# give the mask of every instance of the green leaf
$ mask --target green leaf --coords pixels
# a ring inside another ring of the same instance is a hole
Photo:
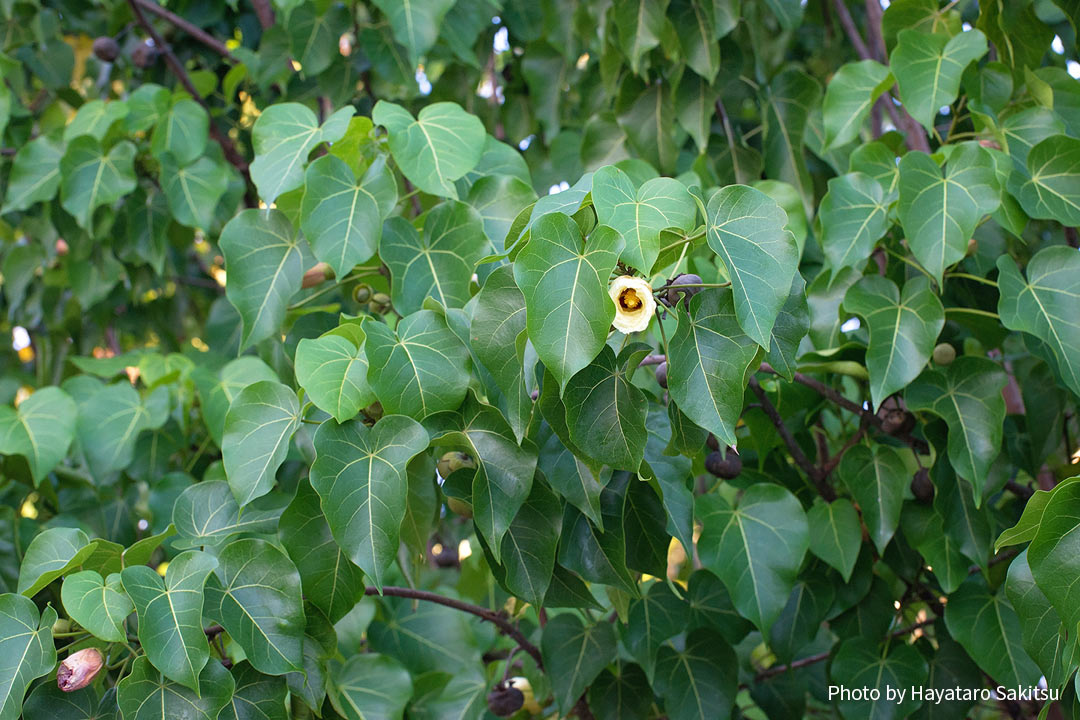
[[[814,195],[811,179],[807,170],[803,151],[804,137],[810,113],[820,102],[821,88],[817,80],[794,66],[780,72],[772,81],[766,92],[763,100],[765,113],[763,159],[767,178],[784,181],[796,188],[803,200],[803,208],[807,215],[811,215]],[[781,0],[787,3],[791,0]]]
[[[330,66],[338,53],[338,39],[340,35],[340,28],[351,21],[350,14],[337,4],[325,3],[301,3],[288,14],[287,27],[290,50],[300,65],[306,77],[316,77]]]
[[[880,140],[858,146],[851,154],[849,165],[850,171],[865,173],[878,181],[884,191],[885,196],[895,199],[899,180],[899,172],[896,155],[890,147]]]
[[[305,625],[300,574],[287,555],[275,545],[262,539],[249,538],[231,541],[220,553],[216,574],[207,580],[205,592],[206,603],[205,614],[220,623],[243,650],[249,662],[259,671],[271,675],[281,675],[302,669],[302,645]]]
[[[317,259],[329,263],[337,278],[345,278],[355,265],[367,261],[376,253],[381,235],[383,214],[374,191],[379,189],[373,181],[371,190],[358,182],[347,164],[336,156],[328,155],[313,161],[307,168],[300,219],[301,227]]]
[[[649,591],[631,605],[627,624],[624,629],[623,640],[629,652],[651,677],[654,673],[656,656],[664,642],[670,638],[686,630],[688,623],[689,610],[686,600],[677,597],[666,583],[656,582],[649,587]]]
[[[709,199],[707,210],[707,242],[723,261],[731,279],[736,318],[747,335],[764,348],[768,348],[773,325],[789,294],[799,258],[794,238],[785,228],[788,216],[769,196],[748,186],[737,185],[723,188]]]
[[[209,649],[202,623],[204,598],[203,591],[207,578],[218,564],[217,558],[201,551],[187,551],[173,558],[169,564],[164,579],[148,566],[126,567],[121,573],[122,582],[137,611],[139,638],[148,660],[169,679],[199,693],[200,689],[200,675],[209,658]],[[137,660],[130,678],[142,677],[139,683],[151,681],[157,674],[148,668],[139,676],[135,672],[141,661]],[[215,661],[209,665],[220,667]]]
[[[474,663],[479,664],[480,654],[474,635],[479,629],[477,620],[455,609],[436,603],[420,603],[404,598],[385,597],[380,602],[381,607],[378,618],[368,627],[367,634],[372,650],[389,656],[400,662],[413,674],[418,676],[428,672],[459,673],[464,668],[475,667]]]
[[[641,465],[647,437],[645,423],[648,407],[646,396],[631,381],[631,374],[636,367],[626,367],[627,361],[636,366],[637,360],[631,352],[617,359],[610,346],[605,346],[590,365],[573,376],[565,388],[566,418],[571,440],[591,458],[616,469],[635,470]]]
[[[466,201],[471,206],[479,213],[482,219],[486,236],[496,251],[506,251],[505,241],[518,215],[538,199],[531,185],[518,177],[500,174],[481,177],[470,188]]]
[[[401,3],[390,0],[374,0],[374,4],[386,15],[395,39],[408,50],[411,65],[415,67],[421,59],[434,45],[439,35],[444,17],[454,4],[453,0],[411,0]],[[376,124],[383,124],[376,119]]]
[[[948,439],[948,454],[950,463],[959,475],[972,483],[976,508],[981,504],[991,464],[1000,452],[1006,408],[1001,392],[1009,381],[1005,373],[996,363],[984,358],[964,356],[942,370],[926,370],[905,390],[904,399],[909,410],[930,412],[945,420],[949,428]]]
[[[904,643],[890,643],[883,653],[876,639],[856,637],[842,642],[832,661],[829,674],[834,683],[847,688],[868,688],[879,690],[876,700],[857,696],[842,697],[837,704],[842,715],[849,720],[896,720],[907,717],[919,707],[924,701],[915,699],[909,691],[903,701],[886,697],[886,688],[905,689],[923,686],[928,674],[928,665],[917,649]]]
[[[933,573],[945,594],[953,592],[967,579],[971,561],[960,551],[959,542],[954,538],[953,533],[947,532],[944,518],[937,509],[918,504],[909,504],[904,510],[902,517],[903,537],[908,540],[922,556],[926,564],[933,568]]]
[[[869,344],[866,354],[866,364],[870,377],[870,389],[874,410],[892,394],[904,388],[917,377],[930,358],[938,336],[944,325],[944,308],[925,277],[916,277],[907,281],[901,293],[892,281],[880,276],[865,276],[847,290],[843,302],[844,310],[861,316],[869,329]]]
[[[428,447],[428,433],[415,420],[399,415],[386,415],[370,428],[356,420],[341,424],[326,420],[315,433],[316,460],[311,468],[311,484],[319,494],[326,520],[335,539],[351,560],[365,572],[376,586],[381,588],[387,571],[397,554],[401,519],[405,513],[408,493],[406,467],[411,459]]]
[[[334,142],[343,136],[356,109],[349,105],[335,112],[320,126],[314,113],[303,104],[290,102],[272,104],[260,114],[252,129],[252,140],[256,157],[250,167],[250,173],[262,199],[268,204],[274,202],[280,195],[301,185],[304,179],[304,169],[309,153],[321,142]]]
[[[682,53],[691,69],[709,83],[713,82],[720,68],[720,55],[714,7],[717,3],[712,0],[676,0],[669,14],[682,48]],[[684,82],[689,83],[689,78],[684,78]]]
[[[102,640],[113,642],[125,642],[126,636],[123,623],[127,616],[134,611],[134,606],[124,591],[119,574],[113,573],[105,579],[96,571],[88,570],[65,577],[61,590],[62,601],[68,616]]]
[[[857,266],[869,257],[877,243],[889,229],[888,206],[881,185],[873,177],[861,172],[853,172],[829,180],[827,193],[820,203],[819,214],[821,225],[821,241],[827,262],[834,275],[843,268]]]
[[[150,151],[160,161],[165,154],[171,154],[177,166],[182,167],[189,165],[202,155],[208,141],[209,117],[206,110],[197,102],[190,98],[183,98],[173,105],[163,119],[158,122],[151,136]]]
[[[1018,168],[1026,168],[1028,155],[1034,146],[1051,136],[1065,134],[1065,125],[1050,108],[1032,107],[1007,117],[1001,124],[1001,133],[1005,141],[1006,149]]]
[[[33,601],[19,595],[5,593],[0,596],[0,656],[5,658],[4,676],[0,684],[0,717],[4,720],[17,720],[20,716],[25,692],[32,681],[51,672],[57,663],[51,628],[57,617],[56,613],[50,606],[40,615]]]
[[[161,156],[161,186],[175,220],[183,225],[204,230],[209,229],[214,221],[216,206],[226,191],[229,183],[229,174],[221,164],[205,156],[186,166],[178,166],[171,154]]]
[[[222,457],[229,487],[241,508],[270,491],[274,484],[277,470],[285,459],[292,435],[300,425],[301,410],[295,391],[275,381],[261,381],[245,387],[233,400],[226,418],[222,447]]]
[[[944,178],[935,160],[924,153],[910,151],[900,160],[899,203],[899,217],[914,256],[941,285],[944,269],[965,257],[969,242],[981,218],[998,207],[1000,195],[992,158],[984,148],[973,142],[958,145],[949,156]]]
[[[296,348],[295,363],[296,379],[317,407],[330,414],[340,423],[350,420],[362,409],[375,401],[375,396],[368,383],[368,361],[363,349],[347,338],[336,334],[325,334],[318,338],[302,338]]]
[[[601,468],[592,466],[585,453],[579,450],[570,439],[565,419],[565,408],[558,396],[557,384],[550,372],[545,371],[544,381],[538,401],[538,405],[547,423],[542,427],[538,440],[540,447],[538,465],[558,493],[602,529],[600,498],[603,487],[600,476]]]
[[[53,581],[78,567],[89,558],[96,548],[97,543],[92,543],[81,529],[67,527],[52,527],[44,530],[34,537],[25,551],[19,571],[18,584],[18,593],[31,598]]]
[[[1043,248],[1031,258],[1026,269],[1026,281],[1011,256],[1003,255],[997,259],[999,291],[998,312],[1005,327],[1025,332],[1041,340],[1049,351],[1043,354],[1051,361],[1056,374],[1074,394],[1080,395],[1080,254],[1068,247],[1058,246]]]
[[[449,328],[441,315],[431,310],[422,310],[404,317],[397,325],[396,331],[379,322],[364,323],[367,334],[365,349],[369,362],[368,382],[388,414],[404,414],[419,420],[437,412],[456,409],[466,395],[471,363],[468,351]]]
[[[235,688],[235,681],[222,664],[216,661],[208,663],[197,678],[194,687],[182,686],[168,680],[156,671],[147,657],[138,657],[133,664],[131,672],[117,684],[117,698],[124,720],[170,720],[174,718],[183,718],[193,720],[215,720],[229,703]]]
[[[320,497],[308,481],[302,480],[290,505],[282,512],[277,530],[282,544],[299,571],[305,597],[322,610],[330,621],[335,623],[351,611],[363,596],[365,587],[360,569],[355,566],[334,539],[320,505]]]
[[[900,88],[900,97],[907,111],[929,131],[933,129],[934,121],[939,109],[952,103],[957,98],[962,74],[967,66],[987,53],[988,47],[986,37],[980,30],[970,30],[951,37],[946,34],[930,34],[915,30],[901,30],[898,35],[898,42],[890,57],[890,65]]]
[[[741,615],[751,620],[763,633],[767,633],[786,603],[809,543],[806,515],[797,499],[780,485],[756,484],[746,490],[735,507],[718,495],[698,496],[696,512],[704,526],[697,548],[703,565],[721,579],[731,594],[735,606]]]
[[[472,482],[471,495],[476,527],[487,541],[495,555],[501,557],[502,540],[513,519],[530,494],[537,461],[535,447],[529,442],[520,447],[510,426],[496,409],[480,402],[471,394],[466,400],[459,415],[453,412],[431,418],[430,423],[432,439],[444,444],[450,443],[459,445],[478,463]]]
[[[128,96],[127,101],[129,112],[125,120],[126,129],[133,132],[150,130],[170,109],[171,94],[168,89],[154,83],[147,82],[140,85]]]
[[[797,364],[796,360],[803,340],[808,334],[810,318],[806,294],[806,285],[803,276],[796,274],[789,295],[774,324],[770,346],[765,358],[776,372],[789,381],[793,379]]]
[[[167,393],[150,395],[144,401],[127,380],[101,387],[87,398],[80,399],[77,426],[77,436],[88,461],[93,476],[100,479],[112,472],[126,468],[134,458],[137,439],[143,430],[161,427],[166,418],[159,415],[158,400],[167,400]]]
[[[1010,565],[1004,587],[1007,597],[1015,610],[1020,623],[1023,648],[1044,673],[1049,687],[1056,687],[1062,684],[1071,670],[1064,655],[1072,653],[1067,633],[1056,610],[1035,582],[1027,558],[1026,549],[1016,557]]]
[[[668,385],[671,396],[685,415],[698,425],[714,434],[720,441],[732,446],[736,445],[735,426],[741,413],[745,388],[759,353],[758,345],[742,331],[737,320],[732,290],[720,288],[704,290],[692,296],[688,312],[681,304],[677,307],[678,326],[669,343]]]
[[[1032,686],[1038,682],[1041,672],[1021,646],[1022,633],[1019,618],[1002,590],[992,594],[981,575],[973,575],[951,594],[945,612],[945,623],[951,636],[962,645],[979,667],[996,681],[1007,686]]]
[[[567,569],[577,573],[588,582],[606,584],[633,596],[638,594],[638,587],[627,568],[625,535],[623,527],[624,497],[630,474],[624,472],[615,472],[601,494],[602,532],[583,515],[569,505],[564,508],[563,531],[560,543],[558,562]]]
[[[780,661],[792,662],[804,648],[811,644],[819,632],[822,622],[830,611],[836,597],[835,580],[825,575],[812,575],[798,581],[788,598],[783,611],[770,630],[769,646]]]
[[[707,628],[699,628],[689,632],[682,650],[666,645],[660,649],[656,669],[656,690],[663,697],[666,714],[672,720],[691,720],[695,718],[728,716],[734,704],[738,687],[738,663],[734,652],[717,632]]]
[[[648,51],[660,44],[666,20],[665,13],[667,2],[660,0],[618,0],[614,3],[613,16],[621,49],[629,62],[631,71],[635,74],[641,74],[641,58]]]
[[[609,670],[604,670],[591,685],[588,691],[588,704],[597,720],[645,720],[652,706],[654,697],[649,681],[642,669],[637,664],[617,661],[619,672],[618,677]]]
[[[251,507],[245,508],[241,518],[240,509],[227,482],[208,479],[185,488],[176,499],[172,511],[172,522],[179,536],[171,542],[174,547],[182,549],[219,545],[234,535],[241,533],[269,533],[274,531],[279,512],[278,508],[267,510]]]
[[[1045,508],[1053,494],[1060,491],[1066,486],[1080,479],[1080,475],[1060,481],[1051,491],[1036,490],[1024,506],[1021,517],[1014,526],[1003,531],[996,542],[994,548],[995,555],[1003,547],[1031,542],[1034,538],[1042,519]]]
[[[541,642],[541,652],[547,674],[551,681],[557,705],[563,714],[568,713],[581,695],[591,684],[608,663],[615,659],[616,651],[616,638],[612,625],[605,620],[585,626],[575,613],[564,613],[549,619],[544,627]]]
[[[62,716],[66,720],[115,720],[117,712],[115,692],[111,692],[99,701],[95,688],[91,686],[70,692],[64,692],[53,682],[42,682],[36,686],[23,705],[23,719],[28,720],[53,720]]]
[[[453,181],[459,179],[475,167],[480,160],[487,134],[482,122],[453,102],[439,102],[424,106],[416,118],[401,106],[381,100],[375,106],[372,112],[373,122],[386,128],[389,134],[389,146],[394,159],[405,176],[420,190],[429,194],[454,199],[458,197]]]
[[[409,673],[394,659],[384,655],[367,653],[354,655],[344,664],[336,664],[329,680],[329,696],[335,708],[348,720],[401,720],[405,707],[413,693],[413,685]]]
[[[1080,586],[1075,581],[1080,557],[1077,553],[1077,547],[1080,540],[1080,520],[1077,516],[1077,504],[1080,497],[1080,483],[1071,482],[1053,493],[1045,506],[1041,522],[1027,551],[1028,561],[1036,583],[1052,604],[1065,624],[1066,631],[1075,631],[1080,623]]]
[[[1080,140],[1062,135],[1054,135],[1043,140],[1033,147],[1027,156],[1026,167],[1022,166],[1009,177],[1008,190],[1020,203],[1026,213],[1033,218],[1056,220],[1067,226],[1080,225]]]
[[[616,166],[605,166],[594,173],[592,195],[598,223],[616,229],[626,242],[621,256],[624,262],[648,275],[656,261],[660,251],[660,231],[668,228],[690,230],[697,216],[696,206],[684,184],[671,178],[653,178],[636,188],[628,175]]]
[[[544,597],[550,585],[555,562],[562,521],[562,507],[558,498],[545,483],[534,479],[529,495],[508,528],[501,546],[500,563],[505,571],[505,585],[512,593],[536,607],[543,606]]]
[[[693,629],[699,627],[708,627],[720,632],[728,643],[734,645],[743,639],[752,629],[751,623],[739,615],[723,582],[711,572],[705,569],[698,569],[691,574],[686,595],[690,610],[688,628]]]
[[[823,103],[823,115],[826,147],[840,147],[856,139],[876,100],[891,87],[894,81],[889,69],[874,60],[866,60],[843,64],[833,75],[827,87]]]
[[[91,222],[95,210],[103,205],[109,205],[136,189],[136,177],[134,171],[135,145],[127,141],[119,142],[106,153],[98,141],[90,136],[80,136],[69,143],[60,161],[61,183],[61,204],[76,220],[80,227],[90,232],[94,231]]]
[[[5,213],[28,209],[36,203],[50,200],[54,197],[61,183],[60,164],[64,149],[58,144],[46,137],[38,137],[18,149],[10,173],[2,208]]]
[[[527,385],[527,374],[524,368],[527,338],[526,327],[526,312],[524,296],[515,284],[512,266],[500,266],[490,274],[476,297],[470,324],[470,345],[480,364],[490,372],[498,388],[506,399],[508,421],[519,440],[523,437],[532,414],[533,405]]]
[[[80,136],[86,135],[91,136],[100,142],[104,139],[112,125],[127,116],[129,112],[128,104],[123,101],[112,101],[92,100],[79,107],[75,115],[64,129],[63,141],[67,143]]]
[[[235,690],[228,705],[220,713],[217,720],[288,720],[290,713],[286,706],[288,688],[284,679],[270,677],[260,673],[247,661],[233,667],[231,671],[235,684]]]
[[[219,245],[224,256],[228,275],[226,295],[243,319],[243,330],[240,343],[242,349],[276,333],[284,320],[289,301],[301,288],[303,270],[301,253],[294,230],[283,212],[273,209],[265,210],[249,209],[241,212],[226,224],[219,239]]]
[[[227,363],[216,374],[208,371],[197,370],[193,375],[198,390],[201,412],[208,431],[217,445],[221,446],[227,412],[233,400],[242,389],[253,383],[266,380],[274,381],[278,380],[277,374],[262,360],[253,356],[243,356]]]
[[[531,238],[514,262],[514,277],[525,298],[528,334],[540,359],[556,378],[562,392],[572,376],[589,365],[604,346],[616,309],[608,294],[608,280],[624,244],[621,235],[607,226],[598,226],[586,240],[574,220],[560,213],[552,212],[540,217],[531,230]]]
[[[0,454],[9,455],[18,454],[26,457],[36,486],[65,457],[75,435],[77,406],[69,395],[57,387],[45,387],[33,393],[15,408],[0,405]]]
[[[807,514],[809,533],[809,551],[839,571],[845,582],[849,581],[857,559],[861,545],[862,532],[858,514],[851,502],[843,497],[832,502],[816,502]]]
[[[470,297],[469,287],[476,263],[489,252],[489,244],[483,230],[483,222],[478,212],[466,203],[449,201],[439,205],[425,216],[422,235],[402,216],[387,220],[379,246],[379,255],[390,271],[392,279],[391,293],[395,309],[406,316],[421,309],[424,299],[430,296],[446,307],[462,308]]]
[[[875,445],[871,448],[864,445],[856,445],[845,454],[838,469],[840,476],[860,507],[871,538],[880,553],[884,552],[899,523],[904,492],[910,483],[909,473],[902,459],[896,451],[886,445]]]

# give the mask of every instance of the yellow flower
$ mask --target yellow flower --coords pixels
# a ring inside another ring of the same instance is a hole
[[[609,294],[615,305],[616,311],[613,326],[619,331],[627,334],[642,331],[646,329],[655,311],[656,306],[651,287],[645,279],[625,275],[614,279],[609,288]]]

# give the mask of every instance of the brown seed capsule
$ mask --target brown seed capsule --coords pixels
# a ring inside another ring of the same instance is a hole
[[[499,682],[491,691],[487,697],[488,708],[496,717],[509,717],[522,708],[524,704],[525,697],[522,691],[504,682]]]
[[[119,56],[119,47],[116,41],[112,37],[106,36],[99,36],[93,41],[92,50],[95,56],[100,60],[104,62],[113,62]]]
[[[915,418],[911,413],[900,409],[888,409],[879,414],[882,418],[882,430],[891,435],[903,435],[911,431],[915,425]]]
[[[723,479],[732,480],[741,473],[742,467],[742,462],[738,455],[732,448],[728,447],[725,455],[718,451],[711,452],[706,458],[705,465],[707,470],[712,474]]]
[[[655,372],[655,376],[658,383],[661,387],[666,389],[668,385],[667,377],[668,373],[668,366],[666,361],[657,365]]]
[[[698,285],[702,284],[702,278],[695,274],[686,273],[677,276],[669,282],[669,288],[665,293],[666,304],[673,307],[682,299],[685,308],[688,308],[690,297],[699,292],[701,288],[695,287],[679,287],[687,285]]]
[[[147,69],[155,64],[160,53],[158,49],[152,43],[153,41],[148,39],[136,46],[132,51],[131,58],[136,67],[143,69]]]
[[[935,493],[935,489],[933,484],[929,477],[929,471],[925,468],[920,468],[914,475],[910,487],[912,493],[918,501],[924,504],[928,504],[932,502]]]
[[[720,447],[717,438],[711,433],[707,436],[706,443],[710,450],[717,451],[721,448]]]
[[[84,688],[92,682],[103,666],[104,660],[100,651],[95,648],[86,648],[70,655],[59,665],[57,672],[57,685],[63,692],[72,692]]]

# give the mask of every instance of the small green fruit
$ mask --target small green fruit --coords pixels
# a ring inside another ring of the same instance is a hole
[[[368,302],[372,299],[373,291],[369,284],[360,284],[353,289],[353,298],[356,303],[363,304]]]
[[[944,366],[948,366],[955,360],[957,356],[955,348],[949,343],[939,343],[933,350],[933,360],[936,365]]]
[[[447,505],[450,510],[457,515],[470,520],[473,516],[473,509],[470,503],[455,497],[447,497]]]

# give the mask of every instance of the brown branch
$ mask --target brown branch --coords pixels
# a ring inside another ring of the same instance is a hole
[[[270,0],[252,0],[252,4],[254,8],[256,15],[263,30],[270,29],[275,23],[275,14]]]
[[[807,457],[785,424],[783,419],[756,378],[750,377],[749,386],[761,403],[763,412],[768,416],[777,430],[796,464],[804,471],[814,484],[821,496],[828,502],[835,500],[836,496],[835,492],[829,484],[825,482],[819,471]]]
[[[150,0],[135,0],[139,7],[166,20],[171,24],[218,53],[231,62],[240,62],[229,50],[225,44],[202,29]]]
[[[835,455],[823,464],[820,471],[823,479],[828,477],[840,463],[845,453],[860,441],[865,434],[868,424],[866,421],[868,415],[864,414],[863,419],[857,432],[853,434]]]
[[[883,421],[873,413],[855,402],[850,400],[833,388],[813,378],[798,372],[794,372],[794,381],[804,385],[812,389],[820,395],[841,407],[866,419],[872,425],[880,429]],[[772,374],[779,375],[779,373],[767,363],[762,363],[759,370]]]
[[[201,105],[208,114],[210,135],[220,145],[227,160],[249,181],[248,164],[229,137],[218,129],[206,103],[195,87],[189,75],[168,44],[147,19],[142,11],[140,0],[128,0],[128,4],[131,9],[137,22],[147,33],[164,56],[167,65],[193,99]]]
[[[486,608],[461,601],[432,592],[402,587],[383,586],[381,595],[386,596],[399,597],[437,603],[464,612],[472,614],[495,625],[500,632],[513,640],[536,661],[538,667],[543,668],[542,658],[539,649],[524,636],[516,627],[500,614]],[[380,595],[379,588],[367,587],[364,595],[375,596]]]

